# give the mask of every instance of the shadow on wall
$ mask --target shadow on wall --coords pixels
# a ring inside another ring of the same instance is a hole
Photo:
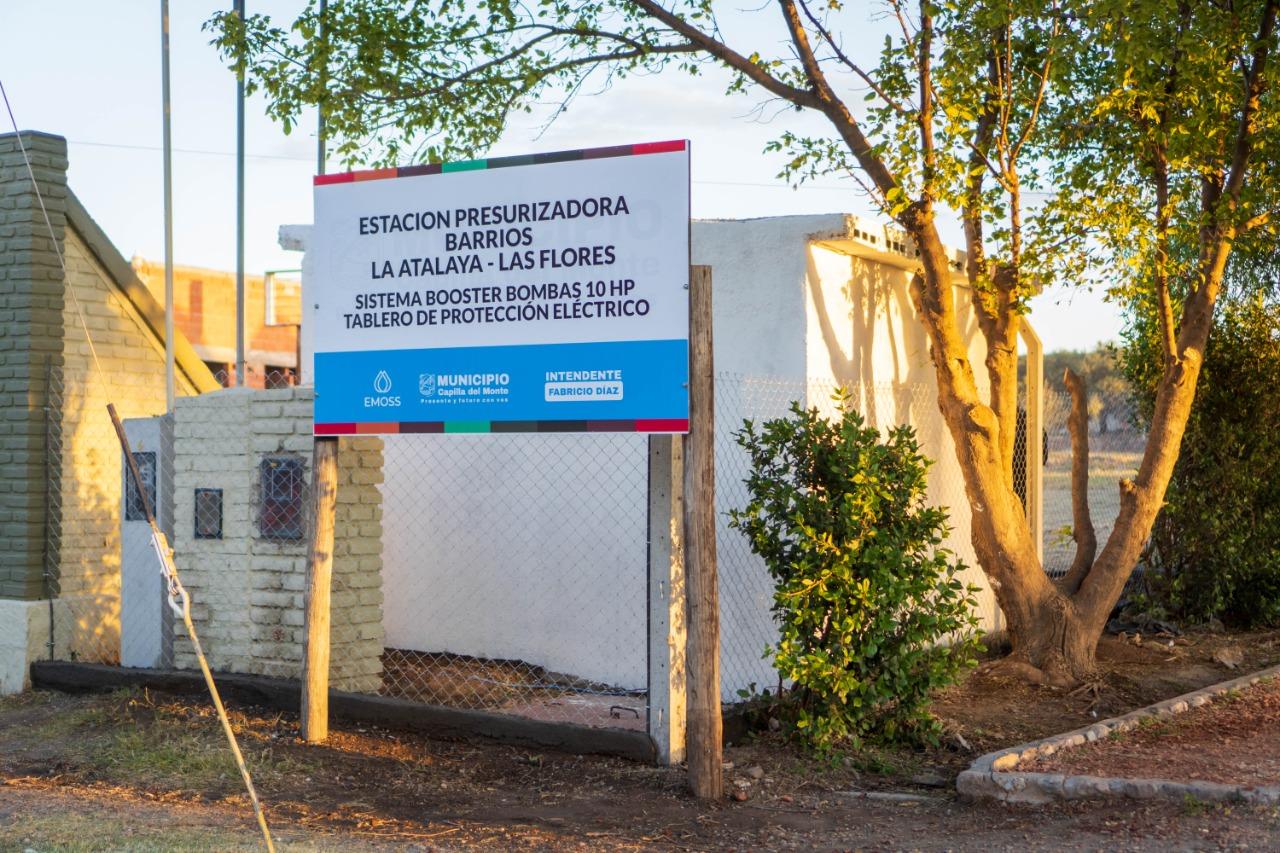
[[[120,451],[105,409],[107,401],[83,379],[70,379],[61,386],[62,423],[51,442],[59,473],[55,501],[59,502],[58,529],[51,536],[56,546],[56,591],[63,618],[56,618],[55,650],[58,655],[92,662],[119,663],[120,600]]]
[[[913,426],[923,454],[935,463],[930,467],[928,501],[948,509],[953,532],[945,544],[970,567],[964,578],[985,590],[979,597],[979,614],[988,629],[999,626],[996,604],[969,541],[970,515],[962,474],[955,457],[953,440],[938,408],[937,381],[927,336],[910,297],[910,271],[849,255],[823,245],[810,244],[807,251],[807,281],[816,331],[820,334],[822,352],[811,351],[811,362],[816,369],[820,357],[831,367],[832,389],[812,384],[807,404],[830,416],[835,410],[829,392],[838,384],[852,393],[854,405],[870,425],[883,430],[902,423]],[[954,289],[961,341],[969,342],[970,358],[981,360],[985,346],[967,288]],[[977,377],[980,394],[984,389],[982,376]]]
[[[50,384],[48,408],[54,414],[48,436],[51,466],[57,470],[49,492],[51,526],[48,532],[48,563],[55,573],[55,656],[115,664],[120,658],[120,598],[122,486],[122,452],[105,406],[113,402],[122,418],[143,417],[164,413],[165,385],[163,351],[146,330],[77,233],[68,229],[65,243],[68,290],[74,290],[74,299],[66,299],[63,310],[62,368]],[[190,393],[190,388],[181,380],[178,393]]]

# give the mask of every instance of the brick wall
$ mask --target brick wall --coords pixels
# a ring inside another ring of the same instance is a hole
[[[62,364],[50,393],[58,409],[59,426],[51,435],[51,449],[59,464],[53,500],[61,518],[51,548],[57,568],[56,591],[74,618],[59,621],[58,653],[74,652],[80,660],[115,662],[119,655],[120,539],[122,500],[121,452],[105,406],[113,402],[122,419],[165,413],[164,349],[75,230],[68,227],[64,243],[69,292],[63,306]],[[179,396],[194,393],[189,383],[181,373],[176,384]]]
[[[175,323],[205,361],[225,364],[233,377],[236,339],[236,288],[234,272],[175,265],[173,271]],[[265,278],[261,275],[245,275],[246,384],[252,387],[279,387],[279,376],[267,376],[267,366],[297,368],[298,325],[267,326]],[[275,284],[277,323],[299,323],[301,318],[301,287],[297,281],[282,279]],[[159,303],[164,301],[164,263],[134,257],[132,268]]]
[[[45,407],[47,374],[57,365],[61,349],[62,275],[56,252],[66,223],[66,144],[63,138],[25,131],[22,136],[55,233],[51,238],[15,134],[0,135],[0,416],[0,597],[35,599],[43,595],[47,471]]]
[[[310,387],[274,390],[231,389],[179,401],[175,415],[175,557],[184,582],[193,599],[193,616],[212,667],[222,670],[291,678],[300,676],[303,639],[303,601],[309,530],[296,540],[271,540],[259,535],[259,465],[267,457],[300,459],[311,481],[313,391]],[[332,605],[331,685],[336,689],[371,692],[380,688],[383,643],[381,569],[382,505],[378,485],[382,480],[382,441],[374,437],[353,437],[340,440]],[[222,489],[223,538],[195,539],[195,488]],[[197,665],[181,630],[175,644],[175,664],[182,669]],[[303,498],[304,516],[309,510],[309,498]]]

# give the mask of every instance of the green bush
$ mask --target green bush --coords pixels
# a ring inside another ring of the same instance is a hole
[[[947,532],[946,512],[925,504],[927,462],[909,426],[891,429],[884,441],[839,394],[840,414],[832,421],[793,402],[791,416],[765,422],[759,429],[749,420],[735,437],[751,458],[748,507],[731,513],[731,524],[748,536],[752,550],[762,557],[775,583],[773,612],[781,632],[777,645],[766,651],[788,688],[779,705],[784,720],[797,738],[819,749],[873,742],[934,742],[941,729],[927,709],[931,693],[974,663],[977,646],[974,589],[958,580],[963,566],[941,544]]]
[[[1238,628],[1280,624],[1280,304],[1251,299],[1222,307],[1215,321],[1180,455],[1144,558],[1144,586],[1150,604],[1172,617],[1200,623],[1215,617]],[[1153,321],[1139,316],[1130,329],[1122,362],[1139,395],[1141,417],[1149,420],[1160,360]]]

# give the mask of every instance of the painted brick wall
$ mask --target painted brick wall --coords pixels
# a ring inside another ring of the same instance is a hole
[[[268,456],[301,459],[311,481],[313,392],[308,387],[276,390],[232,389],[178,401],[175,424],[175,555],[184,583],[193,598],[193,616],[212,667],[228,671],[296,678],[301,674],[307,532],[298,540],[284,541],[265,539],[259,534],[259,465]],[[332,607],[331,685],[337,689],[372,692],[380,688],[383,642],[381,569],[382,507],[378,485],[382,480],[382,441],[374,437],[352,437],[340,441]],[[222,489],[223,539],[195,539],[195,488]],[[175,664],[182,669],[197,666],[188,643],[180,632],[175,644]]]
[[[68,223],[66,140],[47,134],[24,132],[21,137],[0,134],[0,413],[0,597],[32,599],[56,595],[56,656],[111,662],[119,657],[119,536],[121,509],[120,452],[105,406],[113,401],[124,418],[162,413],[164,406],[163,349],[82,237]],[[41,195],[36,195],[22,151],[24,145]],[[180,377],[177,392],[188,395],[193,389]],[[93,362],[90,339],[102,371]],[[64,277],[59,250],[68,266]]]
[[[55,233],[51,238],[15,134],[0,135],[0,413],[0,572],[0,597],[34,599],[44,595],[44,533],[46,517],[45,384],[50,367],[56,368],[61,349],[62,275],[56,252],[65,228],[67,159],[65,139],[26,131],[22,136]]]

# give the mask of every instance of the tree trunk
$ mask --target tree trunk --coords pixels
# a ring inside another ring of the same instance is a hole
[[[1189,300],[1179,341],[1180,358],[1169,365],[1159,387],[1146,449],[1136,478],[1119,482],[1120,510],[1110,537],[1072,595],[1058,588],[1043,571],[1023,509],[1004,470],[1000,419],[979,395],[964,339],[958,333],[950,267],[928,210],[924,210],[911,232],[919,248],[923,271],[913,280],[912,295],[916,310],[930,338],[930,351],[939,388],[939,407],[953,440],[971,508],[971,540],[1006,620],[1013,649],[1008,665],[1032,681],[1056,684],[1075,683],[1092,672],[1097,640],[1137,561],[1142,545],[1150,534],[1176,459],[1192,402],[1216,291],[1221,281],[1229,242],[1222,238],[1203,259],[1203,289]]]
[[[1093,621],[1084,617],[1069,598],[1056,592],[1039,599],[1029,611],[1030,622],[1008,618],[1008,631],[1013,650],[1004,666],[1009,670],[1035,683],[1064,686],[1076,683],[1094,668],[1095,652],[1100,633]]]
[[[1001,418],[982,398],[977,387],[965,339],[958,333],[950,265],[927,208],[919,213],[911,232],[919,249],[923,269],[913,281],[912,295],[916,310],[930,338],[930,352],[939,388],[939,407],[954,443],[971,510],[971,541],[1007,623],[1013,652],[1008,665],[1032,681],[1056,684],[1075,683],[1092,672],[1097,639],[1113,604],[1096,593],[1084,604],[1060,591],[1043,570],[1023,507],[1006,472]]]

